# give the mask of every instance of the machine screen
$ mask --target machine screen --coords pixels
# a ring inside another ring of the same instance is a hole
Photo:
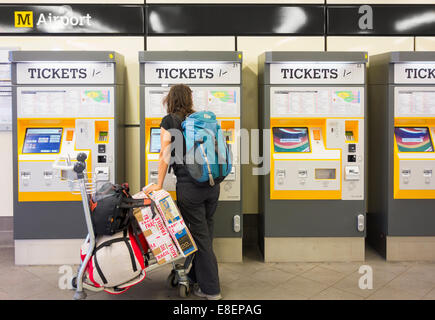
[[[26,130],[26,134],[22,153],[60,153],[60,148],[62,133],[63,128],[29,128]]]
[[[160,128],[151,128],[150,137],[150,153],[159,153],[161,148],[160,132]]]
[[[310,152],[310,145],[308,135],[308,128],[282,127],[273,127],[273,132],[274,152]]]
[[[399,152],[432,152],[434,151],[428,127],[395,127],[395,134]]]

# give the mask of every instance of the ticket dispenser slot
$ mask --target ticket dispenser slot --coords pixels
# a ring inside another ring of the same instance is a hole
[[[345,169],[345,180],[357,181],[360,180],[360,171],[358,166],[346,166]]]
[[[54,177],[53,171],[45,171],[43,172],[44,180],[45,184],[47,185],[51,185],[53,181],[53,175]]]
[[[95,169],[96,177],[97,181],[109,181],[109,168],[107,167],[96,167]]]
[[[303,185],[305,184],[308,177],[308,170],[306,169],[299,169],[298,172],[299,184]]]
[[[307,175],[307,170],[305,169],[301,169],[299,170],[298,171],[298,177],[301,178],[307,178],[308,174]]]
[[[276,172],[277,181],[278,185],[283,185],[285,180],[286,174],[286,170],[280,169],[279,168]]]
[[[225,179],[225,181],[235,181],[236,179],[236,170],[234,166],[233,168],[232,166],[231,171],[227,176]]]
[[[154,171],[150,171],[150,179],[152,183],[157,183],[158,181],[158,171],[152,170]]]
[[[424,169],[423,171],[423,175],[425,180],[425,184],[430,184],[431,182],[432,173],[432,169]]]
[[[411,176],[411,170],[409,169],[402,169],[401,173],[402,179],[404,184],[408,184],[409,182],[409,180]]]
[[[21,177],[21,181],[24,186],[28,186],[30,184],[31,178],[31,172],[27,171],[22,171],[20,175]]]

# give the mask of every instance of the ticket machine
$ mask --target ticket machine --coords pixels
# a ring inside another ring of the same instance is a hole
[[[115,52],[94,51],[15,51],[10,54],[12,65],[13,102],[13,121],[14,193],[14,223],[15,257],[17,264],[53,264],[76,263],[80,244],[86,235],[86,228],[80,194],[70,192],[73,178],[61,170],[53,169],[53,163],[76,159],[78,153],[83,152],[87,154],[86,162],[89,181],[97,188],[99,184],[107,182],[118,183],[123,182],[124,175],[123,94],[123,57]]]
[[[360,261],[364,259],[365,215],[365,148],[366,70],[367,54],[362,52],[265,52],[259,58],[259,76],[260,126],[263,130],[263,172],[260,185],[261,231],[260,238],[264,240],[260,244],[266,262],[303,261]]]
[[[369,75],[370,95],[369,108],[370,130],[370,161],[368,223],[368,241],[389,260],[435,260],[435,151],[433,141],[435,134],[435,52],[391,52],[370,57]]]
[[[192,90],[194,110],[199,111],[205,110],[214,112],[230,145],[233,156],[233,172],[221,183],[219,203],[215,216],[215,251],[220,261],[242,261],[242,253],[241,170],[239,159],[240,155],[240,146],[238,137],[241,121],[241,72],[242,54],[238,52],[224,51],[220,52],[178,51],[145,51],[139,53],[140,73],[141,165],[141,186],[157,182],[158,172],[158,162],[160,150],[160,121],[167,113],[162,101],[169,91],[171,85],[182,83],[188,85]],[[172,171],[165,179],[163,187],[176,199],[176,178]]]

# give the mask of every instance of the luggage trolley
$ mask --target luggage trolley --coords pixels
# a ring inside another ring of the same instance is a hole
[[[81,195],[85,218],[88,234],[84,243],[89,243],[86,258],[80,263],[77,275],[72,278],[71,285],[75,289],[74,300],[85,300],[87,295],[84,289],[96,292],[104,291],[105,287],[95,287],[85,282],[85,273],[86,267],[94,251],[96,244],[95,234],[93,229],[89,204],[90,197],[96,192],[96,183],[95,174],[90,172],[85,172],[87,155],[84,153],[78,153],[76,164],[73,164],[69,155],[65,156],[59,156],[53,164],[53,168],[61,171],[61,179],[70,183],[71,193]],[[190,255],[185,259],[184,264],[178,263],[183,257],[178,258],[159,265],[149,249],[148,253],[150,256],[145,272],[148,273],[153,271],[168,264],[172,264],[172,270],[167,279],[166,284],[168,288],[174,288],[178,286],[179,297],[186,298],[190,292],[190,285],[186,272],[192,261],[194,254]]]

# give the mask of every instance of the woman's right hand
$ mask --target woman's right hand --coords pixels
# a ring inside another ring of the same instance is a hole
[[[161,190],[162,188],[162,187],[156,184],[153,184],[148,187],[146,189],[144,186],[143,191],[147,196],[149,196],[149,194],[155,191]]]

